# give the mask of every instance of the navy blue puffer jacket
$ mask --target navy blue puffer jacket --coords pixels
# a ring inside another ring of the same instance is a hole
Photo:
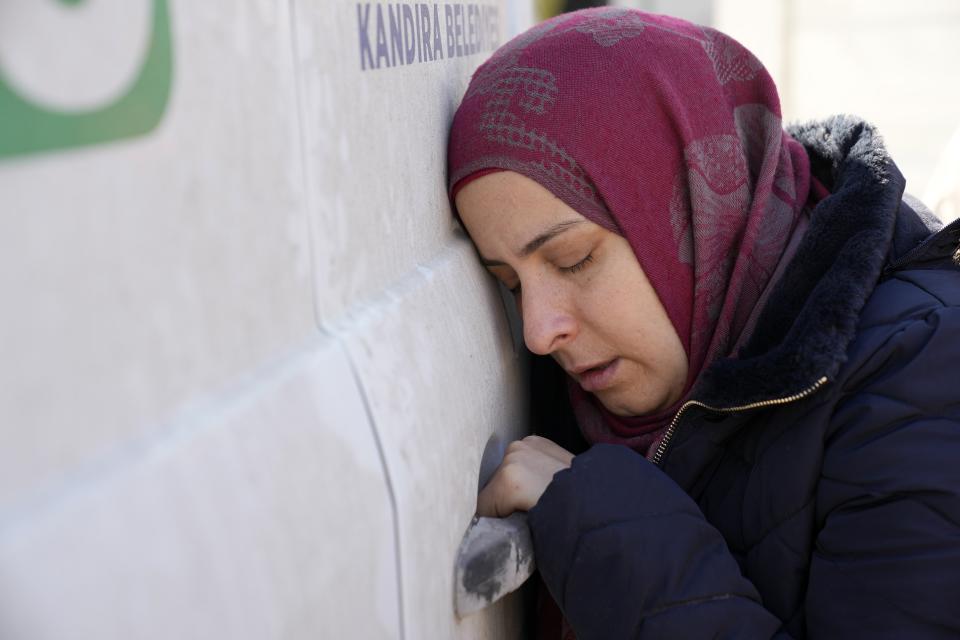
[[[570,469],[559,472],[529,516],[540,573],[580,640],[630,638],[960,638],[960,266],[960,222],[934,233],[929,215],[902,200],[904,182],[871,128],[855,118],[840,117],[790,130],[808,149],[814,173],[832,192],[814,210],[802,243],[764,308],[755,331],[737,358],[715,362],[702,376],[677,419],[656,464],[623,447],[599,445],[576,457]]]

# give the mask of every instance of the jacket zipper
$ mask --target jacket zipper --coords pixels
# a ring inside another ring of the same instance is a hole
[[[654,455],[651,460],[655,465],[659,466],[673,436],[680,418],[686,409],[691,406],[697,406],[718,413],[733,413],[758,408],[787,404],[800,400],[812,394],[829,381],[824,375],[809,387],[795,394],[784,397],[755,402],[735,407],[721,408],[712,407],[696,400],[689,400],[682,405],[675,415],[667,429]]]
[[[919,255],[932,243],[941,236],[954,235],[960,235],[960,228],[954,228],[959,225],[957,220],[945,226],[936,232],[889,265],[882,272],[882,276],[886,276],[912,261],[915,257]],[[952,256],[953,261],[960,266],[960,244]]]

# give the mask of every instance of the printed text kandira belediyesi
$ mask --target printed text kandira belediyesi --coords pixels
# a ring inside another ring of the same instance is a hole
[[[356,4],[357,12],[361,70],[366,70],[440,60],[494,50],[499,45],[499,7],[478,4],[400,3],[368,3]]]

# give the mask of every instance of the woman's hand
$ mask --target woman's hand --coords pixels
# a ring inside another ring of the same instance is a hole
[[[555,443],[539,436],[529,436],[524,439],[512,442],[507,448],[504,458],[496,472],[478,496],[477,512],[479,516],[496,517],[505,517],[516,511],[527,511],[536,504],[557,471],[570,467],[573,455]]]

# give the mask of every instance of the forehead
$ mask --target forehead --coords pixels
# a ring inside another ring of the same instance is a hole
[[[507,242],[513,245],[526,242],[542,231],[561,223],[587,220],[541,185],[527,177],[511,171],[503,171],[485,175],[467,184],[457,193],[456,200],[457,209],[472,239],[482,250],[487,243]]]

